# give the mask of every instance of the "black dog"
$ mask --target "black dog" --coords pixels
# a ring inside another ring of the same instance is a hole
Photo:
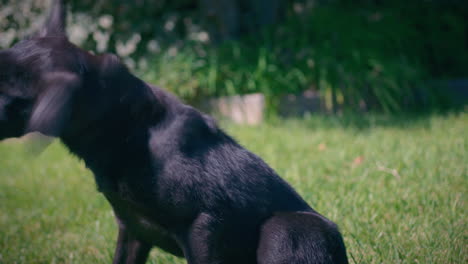
[[[114,263],[144,263],[151,248],[155,246],[178,256],[184,256],[189,263],[236,264],[348,263],[344,243],[336,225],[315,211],[261,159],[243,148],[216,126],[211,118],[184,104],[171,95],[138,79],[125,68],[113,54],[96,56],[80,49],[69,42],[64,32],[65,13],[62,1],[55,1],[50,15],[43,30],[31,37],[0,53],[0,139],[20,136],[28,132],[35,131],[60,138],[70,151],[80,157],[93,172],[99,189],[113,206],[119,227],[119,233]]]

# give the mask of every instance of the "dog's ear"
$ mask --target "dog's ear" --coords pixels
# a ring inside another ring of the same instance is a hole
[[[66,36],[66,30],[65,32],[66,22],[66,15],[65,0],[53,0],[52,8],[44,25],[42,29],[38,33],[38,37],[53,36]]]
[[[64,126],[71,113],[74,95],[81,84],[80,79],[76,74],[65,72],[53,72],[45,75],[40,82],[40,93],[33,108],[26,132],[40,132],[43,134],[50,136],[60,136]]]

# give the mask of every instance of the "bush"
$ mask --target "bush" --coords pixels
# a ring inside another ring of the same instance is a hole
[[[145,75],[154,81],[163,85],[189,101],[196,101],[202,97],[260,92],[265,93],[273,104],[283,93],[296,93],[306,89],[315,89],[321,91],[329,108],[336,110],[340,108],[355,110],[363,108],[387,112],[397,112],[435,108],[441,106],[439,99],[429,86],[424,85],[425,81],[441,78],[461,77],[468,66],[467,40],[464,34],[468,28],[463,16],[455,11],[453,6],[430,4],[417,5],[418,0],[412,4],[383,6],[367,5],[327,4],[310,8],[300,4],[292,5],[284,23],[250,36],[215,47],[186,43],[177,54],[164,51],[151,59],[148,65],[158,65],[145,71]]]
[[[409,1],[339,0],[284,0],[288,5],[281,22],[244,35],[240,38],[216,44],[210,42],[210,31],[204,23],[195,0],[159,1],[140,1],[136,3],[123,1],[102,1],[90,11],[91,1],[72,1],[73,14],[70,18],[69,30],[72,41],[85,48],[101,52],[108,51],[118,53],[130,67],[135,68],[144,78],[171,90],[189,102],[196,102],[206,97],[261,92],[267,96],[270,110],[275,111],[275,105],[284,93],[298,93],[307,89],[312,89],[320,91],[328,108],[333,111],[366,109],[388,112],[396,112],[433,109],[447,106],[426,82],[431,80],[464,77],[468,64],[468,21],[468,4],[463,1],[434,1],[413,0]],[[41,23],[30,23],[43,18],[44,10],[49,0],[30,0],[14,1],[4,0],[4,8],[0,14],[0,46],[6,47],[34,30]],[[90,15],[98,13],[98,17],[90,19]]]

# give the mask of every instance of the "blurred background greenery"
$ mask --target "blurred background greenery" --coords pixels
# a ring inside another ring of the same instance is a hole
[[[98,52],[115,52],[144,79],[170,90],[189,103],[196,103],[210,97],[261,92],[266,96],[268,113],[276,113],[279,100],[286,94],[296,94],[306,91],[314,91],[320,95],[328,112],[340,112],[373,111],[389,113],[438,111],[466,105],[468,76],[468,1],[458,0],[195,0],[70,0],[69,33],[72,41],[85,48]],[[46,0],[1,0],[0,23],[0,47],[5,48],[39,28],[50,3]],[[455,88],[441,85],[455,83]]]

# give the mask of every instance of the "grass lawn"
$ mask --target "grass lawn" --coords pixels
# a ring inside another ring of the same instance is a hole
[[[244,127],[225,125],[226,129],[245,146],[262,157],[298,190],[314,208],[337,223],[342,229],[351,263],[468,263],[468,212],[466,204],[468,184],[468,113],[458,115],[438,116],[399,122],[368,118],[347,121],[335,118],[312,118],[305,120],[279,121],[257,127]],[[54,142],[40,155],[32,154],[21,140],[9,140],[0,144],[0,263],[109,263],[113,254],[117,228],[110,207],[96,189],[92,175],[78,159],[74,157],[58,142]],[[155,248],[151,253],[150,263],[186,263]]]

